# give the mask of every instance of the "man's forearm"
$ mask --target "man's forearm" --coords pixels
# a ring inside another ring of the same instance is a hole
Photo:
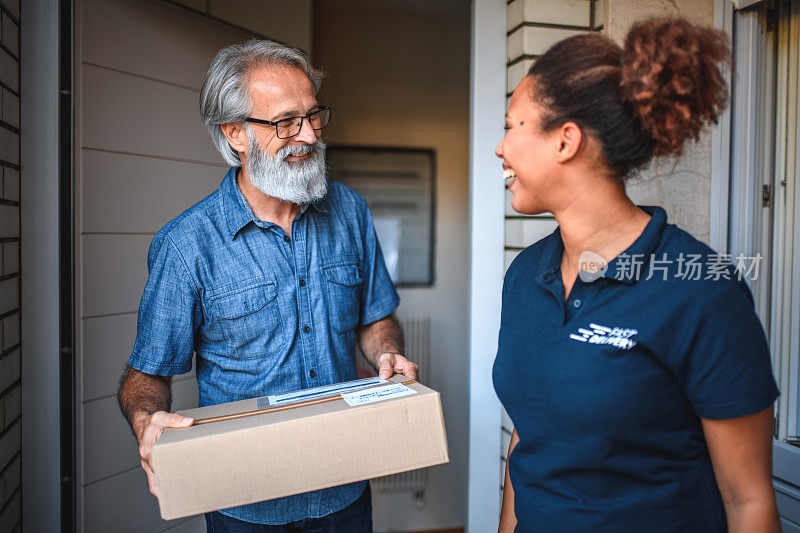
[[[140,428],[144,421],[143,417],[151,415],[158,411],[169,411],[171,406],[171,378],[167,376],[155,376],[141,372],[126,365],[120,383],[118,394],[119,408],[133,430],[134,435],[138,435]]]
[[[379,367],[379,359],[382,354],[387,353],[403,354],[404,350],[404,346],[402,329],[399,323],[393,314],[363,327],[358,331],[358,339],[359,345],[365,357],[375,368]]]

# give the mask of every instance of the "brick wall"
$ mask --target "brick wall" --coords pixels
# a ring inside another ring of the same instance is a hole
[[[507,4],[507,97],[511,95],[537,57],[546,51],[550,46],[563,39],[584,32],[602,30],[605,11],[605,0],[560,0],[556,2],[548,0],[513,0]],[[506,190],[505,229],[506,268],[521,250],[552,232],[557,224],[552,216],[526,216],[516,213],[511,207],[512,194]]]
[[[21,452],[20,316],[20,219],[19,194],[20,189],[19,144],[20,108],[19,69],[20,45],[19,37],[20,19],[20,0],[0,0],[0,533],[21,531],[21,483],[20,476]]]

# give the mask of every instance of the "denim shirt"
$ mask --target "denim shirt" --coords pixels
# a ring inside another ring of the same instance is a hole
[[[156,375],[175,375],[191,371],[194,351],[200,406],[240,400],[356,379],[355,356],[356,326],[385,318],[397,308],[399,299],[387,271],[365,199],[346,185],[330,180],[326,197],[298,213],[291,226],[291,237],[278,225],[261,221],[255,217],[236,183],[237,168],[230,169],[217,190],[164,226],[154,237],[148,253],[149,275],[139,308],[136,341],[128,364],[141,372]],[[365,488],[365,481],[223,510],[223,514],[248,522],[278,524],[331,514],[354,502]],[[276,448],[303,445],[299,443],[281,443]]]

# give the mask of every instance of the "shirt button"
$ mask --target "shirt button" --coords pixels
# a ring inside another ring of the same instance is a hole
[[[301,278],[299,281],[299,285],[302,287],[304,287],[306,284],[305,280]]]
[[[303,332],[308,333],[310,332],[311,328],[307,325],[306,324],[303,328]]]
[[[290,237],[285,235],[284,237],[284,241],[288,243],[289,241],[290,243]]]
[[[580,307],[582,303],[580,299],[575,299],[573,302],[573,306],[576,308],[578,308]]]
[[[310,378],[314,378],[316,375],[315,369],[314,371],[313,369],[309,371],[309,374]]]

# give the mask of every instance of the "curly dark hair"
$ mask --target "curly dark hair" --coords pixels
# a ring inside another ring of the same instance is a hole
[[[680,156],[687,139],[697,140],[705,124],[716,123],[728,102],[728,88],[722,67],[731,68],[730,45],[727,35],[716,29],[698,26],[680,18],[654,18],[637,23],[628,31],[623,50],[611,40],[598,34],[582,34],[559,41],[533,63],[528,73],[534,80],[531,97],[545,108],[541,126],[546,131],[571,121],[588,130],[599,140],[604,161],[618,179],[623,179],[658,156]]]

